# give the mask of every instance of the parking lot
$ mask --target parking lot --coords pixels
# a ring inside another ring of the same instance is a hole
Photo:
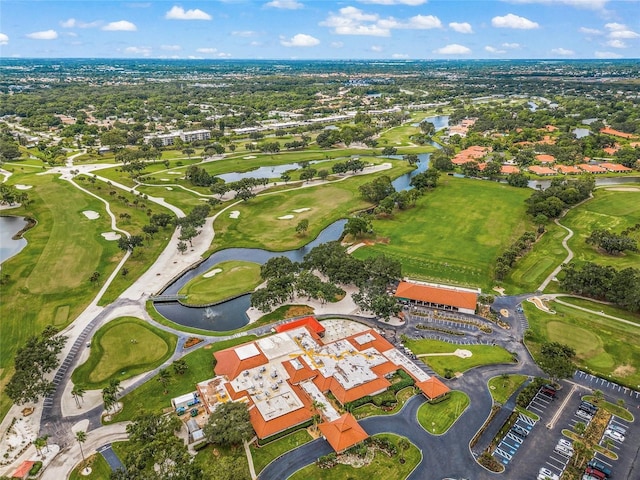
[[[558,391],[556,400],[544,398],[542,394],[538,393],[528,408],[540,416],[541,420],[517,449],[517,455],[513,455],[506,465],[506,473],[518,471],[518,478],[537,478],[539,470],[543,468],[560,477],[571,459],[571,456],[561,454],[563,448],[555,449],[561,439],[569,440],[561,434],[563,429],[573,430],[578,422],[588,425],[589,417],[579,413],[582,396],[592,393],[590,388],[565,382],[561,382],[564,387]],[[610,437],[609,445],[605,445],[609,437],[605,435],[600,441],[601,447],[609,446],[612,451],[618,455],[618,460],[613,460],[597,452],[595,458],[614,473],[610,476],[615,479],[639,478],[632,473],[639,467],[633,465],[640,452],[640,430],[636,422],[630,423],[613,415],[609,423],[626,431],[623,442]],[[611,401],[616,399],[607,398]],[[500,460],[500,456],[495,457]]]

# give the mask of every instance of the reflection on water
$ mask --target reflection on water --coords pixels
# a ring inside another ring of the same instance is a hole
[[[21,217],[11,216],[2,216],[0,219],[0,263],[1,263],[17,254],[27,245],[27,241],[23,238],[15,239],[12,238],[29,223]]]

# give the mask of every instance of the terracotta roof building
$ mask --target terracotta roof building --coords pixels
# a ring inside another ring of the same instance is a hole
[[[604,162],[599,165],[600,167],[605,169],[610,172],[622,173],[623,172],[630,172],[633,170],[630,168],[620,164]]]
[[[305,326],[316,333],[320,336],[324,336],[325,329],[320,322],[318,322],[313,316],[309,316],[304,318],[281,324],[275,327],[275,331],[278,333],[294,329],[301,326]]]
[[[479,292],[468,289],[416,282],[402,281],[398,286],[396,290],[395,297],[406,300],[418,305],[447,310],[471,314],[475,313],[477,299]]]
[[[438,379],[436,377],[432,377],[424,382],[417,383],[416,385],[423,393],[426,397],[430,400],[441,397],[450,391],[448,387]]]
[[[556,171],[563,174],[579,174],[583,171],[579,169],[574,166],[562,165],[557,165],[555,168]]]
[[[20,479],[24,479],[28,478],[30,470],[35,465],[35,461],[30,460],[26,460],[19,465],[17,469],[13,472],[10,478]]]
[[[631,138],[634,136],[631,134],[619,131],[609,127],[607,127],[602,129],[601,128],[600,132],[606,134],[619,137],[622,138]]]
[[[536,160],[543,164],[550,164],[555,163],[556,159],[553,155],[544,154],[540,154],[535,156]]]
[[[585,164],[580,164],[576,166],[585,172],[597,174],[605,173],[608,171],[607,170],[597,165]]]
[[[528,171],[537,175],[544,176],[556,175],[556,171],[548,167],[538,166],[528,166]]]
[[[368,436],[364,429],[359,425],[354,417],[349,413],[345,413],[337,419],[330,422],[321,423],[318,427],[327,441],[336,452],[340,453],[352,446],[365,440]]]
[[[520,173],[520,169],[518,167],[511,165],[502,165],[501,168],[501,174],[513,174]]]

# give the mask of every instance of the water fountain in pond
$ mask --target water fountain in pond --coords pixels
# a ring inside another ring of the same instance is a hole
[[[205,319],[209,320],[213,319],[216,315],[214,311],[209,307],[207,307],[204,312],[203,315]]]

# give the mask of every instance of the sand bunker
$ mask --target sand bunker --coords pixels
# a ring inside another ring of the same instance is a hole
[[[204,274],[203,275],[204,278],[209,278],[214,276],[219,273],[223,271],[223,270],[219,268],[215,268],[215,269],[209,271]]]
[[[305,208],[294,209],[293,212],[298,213],[300,213],[311,210],[311,208],[307,208],[309,207]]]
[[[507,309],[501,309],[500,312],[501,316],[505,317],[503,318],[507,318],[509,317],[509,313]]]
[[[105,232],[101,234],[105,239],[109,241],[113,241],[117,240],[121,238],[121,235],[115,232]]]
[[[87,218],[93,220],[93,219],[97,219],[100,217],[99,213],[91,210],[87,210],[82,212]]]
[[[31,185],[17,184],[15,186],[16,189],[21,190],[28,190],[32,188],[32,186]]]
[[[164,181],[169,181],[169,179],[167,178],[162,178],[159,180]]]
[[[240,214],[240,211],[234,210],[229,213],[229,218],[234,219],[235,219],[239,218]]]
[[[166,187],[166,190],[173,190],[173,188],[171,187]]]
[[[293,219],[294,217],[294,215],[286,215],[278,217],[278,219],[282,220],[286,220]]]
[[[245,159],[254,159],[258,157],[251,155],[249,156],[242,157]]]
[[[628,192],[635,192],[640,191],[640,188],[632,187],[614,187],[612,188],[608,188],[605,190],[609,191]]]
[[[180,172],[166,172],[166,174],[171,175],[182,175],[182,173]]]

